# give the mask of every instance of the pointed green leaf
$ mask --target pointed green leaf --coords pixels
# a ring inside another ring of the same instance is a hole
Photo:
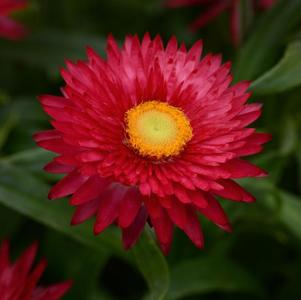
[[[270,70],[254,81],[250,88],[257,94],[269,94],[282,92],[295,87],[301,84],[301,41],[297,41],[289,44],[282,60]]]
[[[150,233],[146,231],[142,236],[140,240],[137,244],[132,250],[138,266],[141,272],[144,276],[150,289],[150,293],[146,296],[145,300],[159,300],[163,299],[169,287],[169,272],[168,268],[167,263],[162,253],[159,249]]]
[[[263,15],[252,32],[250,37],[239,52],[237,63],[236,62],[234,73],[236,81],[243,80],[252,80],[261,73],[269,68],[274,61],[276,53],[275,48],[282,44],[286,38],[288,33],[301,22],[301,0],[279,0],[274,7]]]

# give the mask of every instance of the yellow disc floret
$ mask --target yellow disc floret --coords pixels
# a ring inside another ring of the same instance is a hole
[[[183,111],[164,102],[156,101],[148,101],[142,103],[127,111],[125,115],[126,128],[128,143],[143,156],[154,157],[158,159],[166,158],[172,156],[178,155],[187,143],[192,137],[192,129],[189,121]]]

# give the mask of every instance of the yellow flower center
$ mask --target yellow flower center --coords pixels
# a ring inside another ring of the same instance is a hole
[[[192,129],[189,121],[183,111],[166,103],[158,101],[148,101],[142,103],[127,111],[125,115],[126,129],[129,144],[143,156],[150,156],[159,159],[177,155],[180,153],[186,144],[192,137]]]

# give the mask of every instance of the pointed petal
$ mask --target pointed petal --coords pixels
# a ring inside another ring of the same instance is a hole
[[[61,299],[62,296],[70,289],[72,285],[72,281],[67,281],[60,283],[45,287],[46,288],[40,287],[35,289],[31,300],[56,300]]]
[[[113,223],[118,216],[119,214],[119,209],[121,201],[122,201],[126,191],[124,187],[114,186],[110,188],[109,188],[100,196],[101,200],[99,206],[95,223],[94,228],[94,232],[95,234],[99,234],[101,232],[107,227]]]
[[[233,180],[229,180],[223,179],[225,180],[221,180],[217,181],[225,188],[222,190],[214,191],[214,193],[226,199],[229,199],[234,201],[253,202],[255,201],[255,197],[246,191],[234,181]]]
[[[38,243],[36,242],[35,242],[25,250],[25,251],[18,259],[14,267],[19,271],[16,271],[22,273],[25,275],[29,272],[33,264],[37,251],[38,247]]]
[[[210,220],[222,229],[229,232],[231,231],[231,226],[226,215],[218,201],[211,195],[208,193],[204,193],[204,195],[207,199],[209,205],[205,208],[198,208],[198,210]]]
[[[83,223],[85,221],[95,215],[98,209],[101,199],[98,198],[93,200],[78,206],[79,207],[76,207],[75,213],[74,213],[71,221],[71,225],[75,225]]]
[[[136,242],[140,236],[143,230],[146,223],[147,217],[148,216],[146,208],[142,205],[134,221],[129,227],[122,229],[122,238],[123,244],[125,249],[130,249]]]
[[[152,216],[152,214],[150,214],[150,218],[158,239],[160,247],[164,254],[167,255],[169,252],[172,241],[173,235],[173,224],[169,216],[166,212],[161,206],[159,215]]]
[[[77,191],[82,184],[86,181],[87,177],[82,175],[75,170],[69,174],[56,184],[51,190],[48,197],[52,200],[53,199],[61,198],[69,195],[72,194]]]
[[[142,196],[139,191],[135,188],[130,188],[126,193],[122,202],[120,206],[120,210],[119,217],[118,222],[119,220],[119,226],[125,228],[131,225],[135,219],[141,207],[142,200]]]
[[[75,192],[70,200],[70,204],[73,205],[80,205],[92,200],[96,198],[107,188],[110,183],[110,181],[97,175],[90,177],[86,182],[81,185],[79,189]]]
[[[247,161],[239,159],[233,159],[223,164],[223,168],[230,173],[232,178],[255,177],[262,177],[267,175],[267,172]]]
[[[203,236],[198,219],[195,213],[191,208],[186,205],[184,205],[175,199],[173,205],[170,209],[166,209],[171,219],[178,227],[184,231],[191,240],[197,247],[202,248],[204,244],[204,240]]]

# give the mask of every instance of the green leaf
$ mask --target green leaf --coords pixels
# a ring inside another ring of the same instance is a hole
[[[104,41],[101,37],[78,33],[55,31],[51,31],[41,31],[31,34],[28,38],[23,41],[18,43],[18,46],[8,41],[0,41],[0,53],[1,57],[5,57],[6,60],[20,61],[24,63],[47,69],[45,70],[52,75],[59,75],[59,69],[63,66],[65,59],[76,60],[85,58],[85,46],[92,46],[98,53],[103,53],[104,49]]]
[[[288,34],[301,20],[301,0],[280,0],[273,8],[264,14],[257,24],[250,37],[244,45],[239,53],[238,59],[236,64],[234,73],[236,81],[243,80],[251,80],[269,68],[274,61],[276,55],[275,50],[278,46],[282,44]]]
[[[171,270],[171,284],[166,299],[171,300],[181,299],[185,297],[197,294],[206,293],[213,291],[234,292],[252,292],[262,294],[262,289],[256,279],[254,278],[238,265],[225,258],[210,256],[212,257],[201,257],[181,262]]]
[[[155,243],[153,238],[147,230],[143,234],[140,240],[137,244],[132,250],[137,263],[138,267],[145,278],[150,289],[150,293],[146,296],[145,300],[158,300],[163,299],[166,294],[169,287],[169,272],[167,264],[165,259],[158,247]]]
[[[301,84],[301,41],[297,41],[289,44],[283,57],[278,64],[273,67],[272,69],[265,73],[255,81],[253,83],[250,88],[257,94],[269,94],[282,92],[295,87]]]
[[[21,168],[25,171],[28,171],[32,173],[38,174],[39,176],[47,174],[43,170],[43,168],[46,164],[48,162],[55,157],[55,154],[49,151],[45,151],[44,149],[38,148],[34,148],[32,149],[26,150],[18,152],[15,153],[6,157],[1,158],[2,161],[8,162]]]

